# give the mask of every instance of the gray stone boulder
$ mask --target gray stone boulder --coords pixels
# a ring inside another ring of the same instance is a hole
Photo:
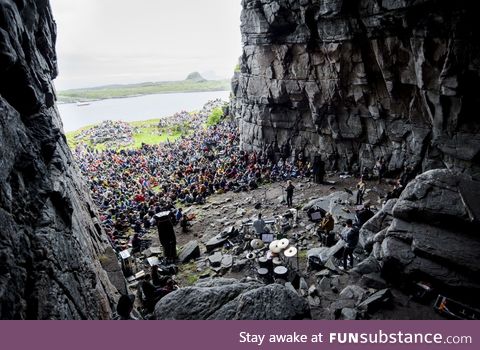
[[[354,220],[355,216],[355,212],[344,211],[345,208],[348,203],[352,202],[353,198],[349,193],[337,191],[327,196],[312,200],[308,203],[302,208],[304,211],[308,211],[311,207],[317,206],[321,208],[326,211],[331,213],[337,223],[350,219]]]
[[[388,286],[387,285],[386,281],[377,273],[368,273],[370,274],[363,275],[359,281],[360,285],[365,287],[366,288],[371,288],[379,290],[384,289]]]
[[[258,282],[239,283],[236,279],[215,279],[213,280],[203,281],[192,287],[182,288],[169,294],[160,300],[155,307],[155,315],[157,319],[170,320],[178,319],[181,320],[198,320],[207,319],[226,304],[235,299],[242,293],[249,290],[255,289],[261,286]]]
[[[357,306],[359,310],[365,310],[369,313],[373,313],[377,311],[382,308],[389,308],[393,306],[393,296],[390,289],[383,289],[375,293],[370,296]]]
[[[381,246],[381,257],[382,275],[388,280],[406,284],[416,280],[429,282],[440,290],[469,300],[480,291],[480,238],[478,231],[479,214],[478,195],[480,187],[478,182],[470,180],[467,176],[454,174],[446,170],[433,170],[420,175],[408,185],[393,208],[393,220],[387,230]]]
[[[229,319],[236,320],[288,320],[310,318],[310,312],[308,303],[296,293],[282,285],[278,284],[271,284],[247,291],[214,313],[209,319],[218,319],[225,320]]]
[[[376,241],[380,241],[381,244],[382,237],[377,236],[378,233],[389,227],[393,218],[392,212],[394,207],[397,202],[397,199],[391,199],[369,220],[364,224],[360,230],[359,237],[359,242],[360,246],[364,248],[367,252],[371,251],[373,246]]]
[[[375,272],[380,272],[381,268],[379,261],[372,254],[362,261],[351,270],[352,271],[360,274],[363,275]]]
[[[368,292],[361,287],[356,285],[348,285],[340,292],[339,296],[343,299],[351,299],[355,301],[356,303],[360,303],[365,297],[367,293]]]
[[[334,246],[327,248],[328,247],[323,247],[313,248],[307,251],[307,258],[309,259],[314,257],[318,259],[318,260],[321,264],[325,265],[328,260],[329,260],[339,253],[344,247],[346,243],[342,240],[339,240]]]
[[[358,312],[354,309],[350,308],[343,308],[341,311],[340,319],[345,320],[356,320],[358,316]]]
[[[228,240],[228,236],[225,236],[221,234],[219,234],[207,241],[205,244],[207,252],[210,252],[216,249],[217,248],[222,247]]]
[[[480,199],[478,195],[480,192],[480,181],[473,181],[467,176],[453,173],[448,170],[443,169],[428,171],[420,175],[406,187],[402,194],[400,200],[396,204],[393,210],[393,214],[395,218],[411,221],[423,222],[440,227],[463,228],[474,228],[473,223],[480,221]]]
[[[168,295],[158,302],[155,309],[155,315],[157,319],[169,320],[176,319],[203,320],[207,319],[226,320],[273,320],[302,319],[311,317],[308,303],[295,292],[285,286],[277,284],[266,285],[255,282],[242,282],[232,279],[217,279],[198,283],[194,287],[183,288]]]
[[[181,251],[179,254],[178,258],[181,263],[185,263],[189,261],[197,258],[200,257],[200,248],[198,242],[199,241],[194,240],[189,242],[183,246]]]

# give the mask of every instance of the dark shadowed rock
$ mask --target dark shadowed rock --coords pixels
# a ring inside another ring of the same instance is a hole
[[[122,279],[116,257],[109,245],[105,234],[98,223],[97,214],[88,190],[75,165],[64,135],[62,123],[55,105],[55,91],[52,81],[57,75],[57,60],[55,51],[56,27],[48,1],[25,0],[21,1],[2,0],[0,4],[0,256],[0,319],[109,319],[118,295],[117,290],[110,281],[108,274],[119,289],[125,291],[125,283]]]
[[[301,319],[310,317],[310,313],[308,303],[296,293],[282,285],[277,284],[265,285],[254,282],[241,283],[235,280],[219,279],[198,284],[193,287],[183,288],[168,295],[156,305],[155,314],[157,319],[220,319],[224,320],[233,319],[258,320],[289,319]]]
[[[178,257],[178,258],[181,263],[185,263],[189,261],[197,258],[200,257],[200,248],[198,242],[199,241],[193,240],[184,245]]]
[[[383,289],[373,294],[358,305],[358,309],[365,309],[368,313],[373,313],[382,308],[390,308],[393,304],[393,295],[389,289]]]
[[[235,299],[242,293],[248,290],[258,288],[261,284],[254,282],[244,283],[240,283],[236,280],[227,280],[219,279],[200,283],[193,287],[182,288],[165,296],[167,297],[162,298],[155,308],[155,314],[157,319],[175,319],[194,320],[207,319],[226,304]]]
[[[304,299],[282,285],[276,284],[271,284],[242,293],[237,299],[231,302],[213,314],[209,319],[268,320],[285,320],[310,318],[310,312],[308,304]]]
[[[368,273],[370,274],[363,275],[361,278],[359,284],[367,288],[371,288],[379,290],[384,289],[388,286],[387,285],[386,281],[377,273]]]
[[[208,240],[205,244],[208,253],[209,252],[210,252],[217,248],[222,247],[228,239],[228,236],[223,236],[220,234]]]
[[[329,305],[329,309],[330,313],[332,319],[337,319],[340,317],[342,309],[347,308],[354,308],[356,303],[353,299],[338,299]]]
[[[381,255],[382,275],[388,280],[406,284],[418,281],[426,281],[446,292],[454,293],[470,300],[480,291],[480,238],[477,233],[476,199],[464,195],[465,188],[472,190],[478,189],[478,182],[470,180],[467,176],[455,174],[445,170],[432,170],[419,176],[407,186],[393,209],[393,220],[388,228],[381,246]]]
[[[371,255],[365,259],[355,266],[351,271],[353,271],[362,275],[371,273],[376,272],[380,272],[381,268],[379,261],[372,255]]]

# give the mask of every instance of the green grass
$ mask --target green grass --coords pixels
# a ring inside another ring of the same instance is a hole
[[[199,275],[202,273],[197,272],[196,263],[194,262],[190,262],[186,264],[184,264],[179,266],[179,271],[177,275],[177,278],[181,281],[183,286],[191,286],[195,284],[199,279]]]
[[[207,126],[213,126],[219,123],[224,116],[224,113],[222,108],[220,107],[216,107],[218,108],[213,109],[212,113],[209,116],[207,120]]]
[[[167,142],[173,142],[185,134],[178,130],[168,130],[167,128],[159,129],[158,126],[160,119],[151,119],[151,120],[132,122],[128,123],[134,128],[133,139],[133,144],[127,146],[119,147],[117,149],[138,149],[141,147],[142,143],[150,145],[155,145]],[[66,134],[68,145],[73,149],[81,142],[99,151],[105,150],[106,148],[105,144],[101,144],[93,145],[88,138],[77,140],[76,136],[82,132],[96,126],[94,125],[90,125],[75,131],[67,133]]]
[[[144,95],[153,94],[175,93],[188,92],[223,91],[230,90],[230,80],[206,81],[201,81],[185,80],[183,81],[172,81],[152,83],[146,83],[126,85],[113,85],[94,88],[79,89],[67,90],[58,92],[58,100],[65,103],[80,102],[114,98],[120,98]]]

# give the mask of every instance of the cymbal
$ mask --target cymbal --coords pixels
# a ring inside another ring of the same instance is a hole
[[[286,249],[289,245],[290,243],[288,239],[286,238],[279,240],[279,245],[282,249]]]
[[[286,250],[284,251],[284,255],[287,257],[292,257],[296,256],[298,251],[296,247],[290,246],[292,247],[290,247]]]
[[[277,253],[279,253],[283,250],[280,246],[280,242],[277,240],[273,241],[272,241],[269,246],[269,250],[273,253],[279,254]]]
[[[264,247],[264,242],[262,240],[258,239],[254,239],[250,242],[250,246],[254,249],[260,249]]]

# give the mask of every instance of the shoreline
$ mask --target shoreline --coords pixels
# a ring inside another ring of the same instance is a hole
[[[181,94],[199,93],[206,92],[232,92],[231,90],[217,89],[210,90],[192,90],[181,92],[175,92],[173,91],[169,92],[151,93],[139,94],[124,96],[118,96],[110,97],[95,99],[84,99],[73,102],[66,102],[59,100],[55,101],[57,105],[65,105],[81,103],[90,103],[108,100],[117,99],[137,98],[140,97],[156,95]]]

